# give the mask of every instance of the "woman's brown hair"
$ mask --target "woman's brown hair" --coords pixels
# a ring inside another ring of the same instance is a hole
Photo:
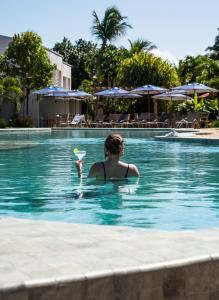
[[[123,148],[123,141],[122,137],[118,134],[111,134],[106,138],[105,143],[105,150],[112,154],[120,154]],[[106,152],[105,155],[106,157]]]

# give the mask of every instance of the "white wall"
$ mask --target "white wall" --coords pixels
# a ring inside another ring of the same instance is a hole
[[[9,43],[11,42],[12,38],[7,36],[0,35],[0,55],[3,54]]]
[[[49,49],[46,49],[47,53],[48,56],[51,62],[52,63],[56,65],[56,70],[54,70],[53,77],[53,84],[56,85],[69,89],[71,89],[71,66],[63,61],[63,59],[61,55]]]
[[[75,100],[71,100],[69,104],[69,110],[71,114],[74,114],[81,113],[81,101]]]
[[[72,114],[80,112],[80,103],[77,103],[72,106],[71,102],[71,110],[69,107],[69,103],[65,101],[53,101],[45,100],[45,98],[39,102],[36,96],[30,94],[29,101],[29,115],[31,115],[34,120],[36,126],[39,126],[40,117],[46,115],[51,114],[66,113],[70,113]],[[61,55],[51,50],[46,48],[46,51],[51,63],[56,65],[56,70],[53,71],[52,85],[57,85],[63,87],[67,89],[71,89],[71,66],[64,62]],[[9,102],[4,104],[4,106],[1,112],[1,116],[7,120],[12,117],[13,109],[13,105]],[[0,54],[2,54],[5,50],[12,38],[6,36],[0,35]]]
[[[35,126],[37,126],[38,128],[39,124],[40,115],[39,108],[39,101],[36,96],[32,95],[30,95],[29,98],[29,115],[33,118]]]
[[[66,100],[62,100],[56,99],[52,97],[45,97],[40,101],[39,105],[40,109],[40,116],[46,118],[52,115],[61,114],[67,114],[69,111],[69,102]]]

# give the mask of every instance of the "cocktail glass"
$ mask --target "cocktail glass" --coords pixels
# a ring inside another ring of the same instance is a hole
[[[76,154],[75,152],[75,154],[79,160],[81,160],[85,157],[86,153],[86,151],[82,150],[78,150]]]

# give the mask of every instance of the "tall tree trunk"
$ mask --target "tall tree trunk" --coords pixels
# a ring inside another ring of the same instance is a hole
[[[26,87],[26,116],[28,116],[29,110],[29,97],[30,91],[28,87]]]
[[[217,95],[218,105],[218,118],[219,116],[219,94]]]

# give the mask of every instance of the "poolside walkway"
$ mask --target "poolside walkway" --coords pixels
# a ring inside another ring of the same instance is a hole
[[[179,231],[166,231],[150,230],[125,227],[102,226],[28,220],[0,217],[0,300],[39,300],[43,299],[52,300],[121,300],[161,300],[165,299],[186,300],[219,299],[219,229]]]
[[[174,141],[179,142],[177,141],[189,142],[202,143],[215,145],[219,145],[219,128],[207,128],[205,129],[199,129],[194,132],[181,132],[177,130],[178,134],[177,136],[171,136],[169,137],[164,135],[155,137],[156,140],[169,141]]]
[[[191,133],[191,137],[192,135],[195,139],[195,137],[199,137],[213,139],[219,139],[219,128],[208,128],[204,129],[199,129],[199,132]]]

